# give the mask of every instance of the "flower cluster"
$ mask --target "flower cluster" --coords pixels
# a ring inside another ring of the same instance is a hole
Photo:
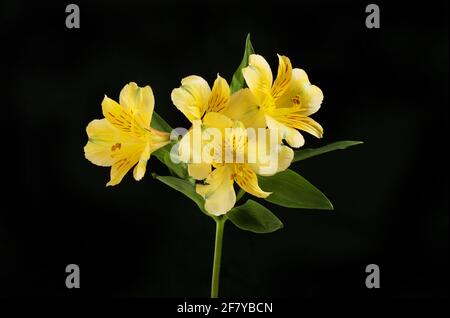
[[[308,116],[318,111],[323,99],[322,91],[316,86],[311,84],[304,70],[297,68],[293,69],[289,57],[278,55],[279,64],[275,81],[269,64],[261,55],[251,54],[248,58],[248,65],[242,69],[242,75],[248,88],[242,88],[232,93],[226,80],[218,75],[211,88],[205,79],[199,76],[193,75],[183,78],[180,87],[173,89],[171,96],[173,103],[193,125],[177,144],[177,149],[180,159],[187,164],[189,176],[197,180],[196,191],[205,199],[204,208],[209,214],[218,216],[226,213],[233,208],[236,202],[235,183],[244,191],[256,197],[265,198],[271,194],[259,186],[257,175],[271,176],[288,168],[295,156],[291,147],[297,148],[303,146],[305,141],[300,131],[305,131],[319,138],[323,135],[322,126]],[[139,88],[135,83],[129,83],[120,92],[119,103],[105,96],[102,105],[104,119],[92,121],[87,128],[89,140],[85,148],[85,157],[96,165],[111,166],[111,178],[107,185],[117,185],[127,172],[134,166],[133,175],[136,180],[140,180],[144,175],[150,154],[171,142],[169,133],[156,130],[150,126],[154,105],[154,97],[150,87]],[[212,129],[219,131],[219,136],[210,140],[201,139],[196,146],[195,131],[204,134]],[[258,153],[270,151],[276,155],[269,157],[271,162],[262,162],[260,155],[250,160],[249,149],[256,149]],[[262,130],[267,133],[248,134],[249,129]],[[205,159],[201,154],[213,150],[215,154]],[[225,155],[235,160],[224,160]],[[238,159],[240,153],[243,157]]]
[[[242,205],[236,204],[246,193],[253,196],[283,207],[328,210],[334,209],[332,203],[322,192],[289,167],[292,163],[339,149],[343,149],[362,143],[358,141],[339,141],[314,149],[292,149],[302,147],[305,143],[301,130],[319,138],[323,135],[323,127],[310,117],[320,109],[323,99],[322,91],[316,86],[311,84],[304,70],[292,67],[289,57],[278,55],[278,69],[275,79],[268,63],[262,56],[255,53],[248,34],[243,58],[230,84],[218,74],[211,88],[206,80],[194,74],[183,78],[180,86],[172,90],[171,99],[176,108],[181,111],[190,123],[189,129],[180,128],[172,129],[168,123],[154,111],[154,96],[150,86],[139,87],[134,83],[127,84],[120,93],[119,103],[105,96],[102,103],[103,119],[91,121],[87,126],[88,142],[84,149],[85,157],[94,164],[111,168],[108,186],[118,185],[132,167],[135,180],[142,179],[146,171],[147,162],[152,154],[169,169],[171,176],[163,176],[152,173],[154,178],[182,193],[196,203],[200,210],[213,219],[216,224],[211,290],[211,297],[218,297],[222,243],[225,223],[229,220],[240,229],[257,233],[269,233],[282,228],[283,224],[274,213],[256,201],[249,199]]]

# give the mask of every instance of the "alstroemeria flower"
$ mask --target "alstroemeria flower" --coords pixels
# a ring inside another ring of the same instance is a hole
[[[120,92],[120,104],[105,96],[102,102],[102,108],[104,119],[91,121],[86,128],[89,140],[84,149],[85,157],[94,164],[107,167],[111,166],[110,179],[106,186],[117,185],[134,165],[133,175],[136,180],[140,180],[145,174],[147,162],[152,152],[164,146],[170,142],[168,133],[158,131],[150,127],[151,120],[154,108],[154,95],[149,85],[141,88],[132,82],[126,85]]]
[[[240,90],[232,96],[229,106],[224,113],[231,118],[242,121],[246,127],[267,127],[271,129],[277,128],[287,143],[293,147],[301,147],[304,143],[304,138],[297,129],[305,131],[319,138],[323,136],[323,130],[320,124],[308,117],[319,110],[323,97],[323,92],[316,86],[311,84],[305,71],[297,68],[293,69],[289,58],[279,55],[279,64],[277,77],[274,82],[269,64],[262,56],[253,54],[249,58],[249,66],[242,70],[246,82],[249,88]]]
[[[218,216],[226,213],[233,208],[236,202],[236,197],[234,187],[234,181],[246,192],[257,197],[264,198],[271,194],[261,189],[258,184],[257,174],[262,170],[263,165],[258,161],[249,164],[248,157],[248,148],[249,140],[245,126],[240,121],[234,121],[221,114],[212,112],[206,114],[203,120],[203,125],[207,128],[213,128],[221,130],[222,140],[213,139],[210,143],[218,143],[222,151],[219,152],[219,156],[213,156],[213,161],[209,165],[216,168],[206,176],[205,184],[197,184],[196,190],[205,200],[205,208],[210,214]],[[272,175],[287,168],[290,164],[293,158],[293,151],[288,147],[278,143],[275,147],[277,151],[277,167],[264,175]],[[226,161],[227,151],[229,158],[236,159],[231,162]],[[242,161],[237,160],[238,154],[242,154]],[[217,149],[217,144],[210,147]]]
[[[205,114],[212,112],[219,113],[224,111],[228,105],[230,98],[230,89],[227,81],[218,75],[211,89],[208,83],[200,76],[192,75],[182,79],[180,87],[172,90],[171,97],[174,104],[186,117],[194,125],[200,124]],[[198,180],[204,180],[211,171],[211,165],[200,162],[193,163],[192,156],[194,152],[192,139],[194,138],[192,128],[183,137],[179,144],[179,152],[181,160],[188,162],[188,171],[189,175]]]

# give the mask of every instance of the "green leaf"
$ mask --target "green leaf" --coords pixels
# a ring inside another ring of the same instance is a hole
[[[172,131],[172,127],[158,114],[155,112],[153,112],[151,123],[151,127],[157,130],[170,133]]]
[[[327,210],[332,210],[333,206],[329,200],[324,194],[305,179],[294,171],[288,169],[273,176],[267,177],[258,176],[258,178],[260,187],[265,191],[272,192],[265,200],[278,205],[290,208],[320,209]]]
[[[156,179],[157,179],[165,184],[182,193],[189,198],[195,202],[202,212],[210,216],[204,208],[204,200],[195,190],[195,186],[191,183],[189,181],[170,176],[157,176]]]
[[[242,69],[248,66],[248,59],[250,55],[255,53],[250,39],[250,34],[248,34],[246,38],[245,49],[243,58],[238,68],[234,74],[231,82],[230,89],[231,93],[233,93],[239,90],[240,89],[245,87],[245,81],[242,73]]]
[[[185,179],[188,177],[187,166],[185,163],[174,163],[170,158],[170,151],[174,144],[172,143],[171,143],[163,147],[152,153],[152,156],[154,156],[160,161],[167,166],[167,167],[172,175],[180,178]]]
[[[234,208],[226,214],[227,218],[240,229],[257,233],[268,233],[273,232],[283,227],[282,223],[272,212],[262,205],[252,200],[248,200],[245,204]]]
[[[315,149],[311,148],[296,150],[294,153],[294,158],[292,162],[296,162],[329,152],[336,150],[343,149],[345,149],[352,146],[361,144],[364,142],[358,141],[339,141],[327,145],[322,147],[316,148]]]
[[[166,152],[164,155],[164,163],[169,169],[172,175],[180,178],[184,179],[188,178],[187,164],[183,162],[175,163],[171,160],[170,156],[170,152]]]
[[[165,164],[165,157],[166,153],[170,153],[170,150],[173,145],[172,143],[169,144],[153,152],[151,155],[154,156],[160,161]]]

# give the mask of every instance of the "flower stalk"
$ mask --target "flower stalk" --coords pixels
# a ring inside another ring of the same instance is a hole
[[[225,216],[214,217],[216,224],[215,245],[214,252],[213,269],[212,273],[211,294],[211,298],[218,298],[219,291],[220,275],[221,261],[222,251],[222,247],[224,227],[226,220]]]

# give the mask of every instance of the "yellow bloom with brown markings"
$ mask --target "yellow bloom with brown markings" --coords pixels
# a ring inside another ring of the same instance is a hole
[[[139,87],[133,82],[126,85],[120,92],[119,103],[105,96],[102,102],[103,119],[90,121],[86,129],[89,139],[84,149],[85,157],[93,163],[100,166],[111,167],[110,180],[106,186],[118,185],[129,170],[134,166],[133,175],[136,180],[141,180],[145,173],[147,162],[153,152],[169,143],[169,133],[158,131],[150,127],[151,120],[154,108],[154,97],[150,86]]]
[[[240,121],[235,121],[220,113],[211,112],[204,115],[203,124],[206,129],[214,128],[220,131],[219,139],[214,138],[206,144],[211,149],[215,149],[210,162],[198,164],[200,166],[210,166],[203,171],[210,171],[204,178],[204,184],[196,184],[196,190],[205,200],[205,209],[211,214],[216,216],[225,214],[235,206],[236,198],[234,183],[246,192],[256,197],[265,198],[272,193],[263,190],[259,187],[257,175],[264,175],[269,176],[288,168],[294,156],[292,149],[280,143],[276,134],[277,140],[276,144],[270,144],[266,135],[260,137],[265,144],[270,145],[271,149],[265,148],[264,152],[273,151],[276,158],[267,158],[275,165],[270,169],[266,169],[271,162],[263,162],[251,159],[250,151],[257,151],[258,137],[251,139],[246,128]],[[199,177],[194,172],[193,177]],[[215,169],[211,171],[211,166]]]
[[[194,132],[196,131],[195,127],[201,130],[197,125],[201,126],[203,118],[209,113],[222,113],[228,106],[230,98],[230,89],[226,80],[218,75],[211,89],[206,80],[199,76],[195,75],[185,77],[181,81],[181,87],[173,89],[171,96],[173,104],[180,110],[193,125],[189,131],[184,135],[179,144],[179,153],[181,160],[188,163],[188,171],[189,175],[198,180],[202,180],[206,178],[211,171],[211,165],[199,162],[194,163],[195,160],[192,159],[193,154],[198,153],[199,149],[194,149]]]
[[[229,117],[243,122],[246,127],[266,127],[279,130],[283,139],[292,147],[302,147],[305,140],[298,130],[303,130],[319,138],[323,136],[323,127],[309,116],[318,111],[323,100],[323,92],[316,86],[311,84],[305,71],[297,68],[293,69],[288,57],[279,55],[279,64],[277,76],[274,82],[270,66],[262,56],[254,54],[249,56],[249,65],[242,70],[248,89],[243,89],[233,94],[228,107],[224,113]]]
[[[257,175],[271,175],[284,170],[290,165],[294,155],[293,150],[283,144],[276,134],[276,142],[273,146],[264,134],[265,153],[270,150],[274,152],[276,159],[271,158],[268,162],[261,162],[255,153],[255,160],[249,160],[249,149],[256,151],[257,139],[252,139],[250,147],[246,128],[239,118],[231,119],[225,115],[233,97],[236,93],[231,96],[228,83],[218,75],[211,90],[205,79],[198,76],[188,76],[182,80],[182,85],[172,91],[172,100],[175,106],[194,124],[179,142],[179,151],[180,159],[188,164],[188,172],[190,176],[197,180],[205,181],[196,185],[196,190],[205,200],[205,209],[211,214],[216,216],[225,214],[235,206],[236,196],[234,188],[235,183],[246,192],[257,197],[264,198],[271,194],[259,188]],[[204,141],[201,135],[211,129],[216,129],[220,138]],[[202,156],[205,149],[214,149],[212,157],[207,160]],[[236,160],[227,161],[227,153],[230,158],[236,158]],[[237,160],[238,154],[242,155],[242,161]],[[195,160],[196,155],[199,160]]]

